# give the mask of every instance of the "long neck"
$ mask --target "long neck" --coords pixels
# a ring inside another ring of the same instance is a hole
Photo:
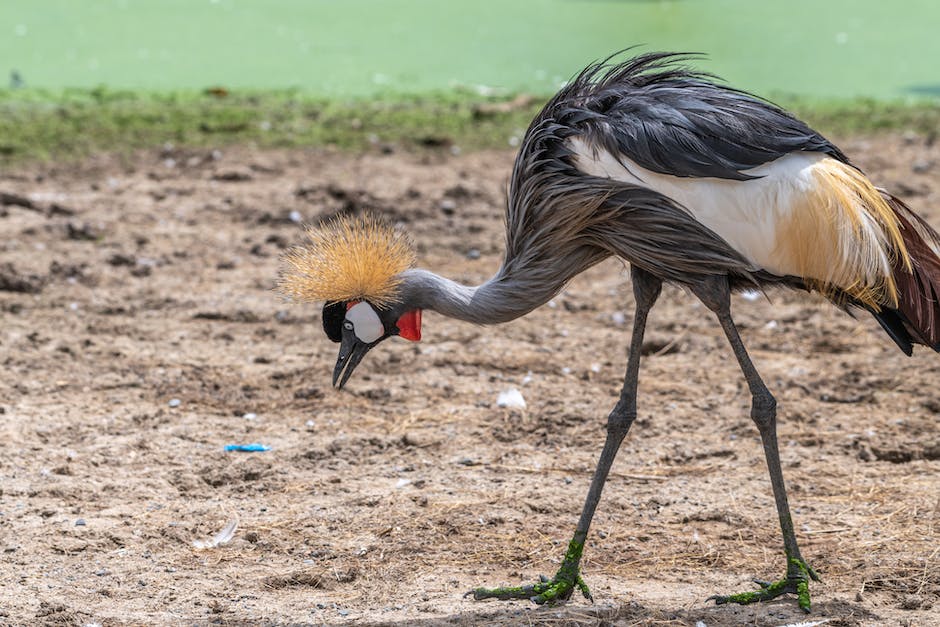
[[[411,269],[402,273],[402,300],[411,307],[432,310],[449,317],[478,324],[493,324],[511,321],[528,313],[551,299],[563,287],[564,282],[533,287],[529,282],[516,280],[501,272],[480,286],[466,286],[423,269]]]

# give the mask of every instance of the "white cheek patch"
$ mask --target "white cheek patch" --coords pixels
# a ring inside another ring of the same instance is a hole
[[[354,326],[354,331],[357,338],[364,343],[370,344],[381,338],[385,333],[383,325],[379,317],[371,306],[365,302],[360,302],[349,309],[346,313],[346,320],[350,321]]]

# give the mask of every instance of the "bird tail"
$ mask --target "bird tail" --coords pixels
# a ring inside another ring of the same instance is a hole
[[[922,344],[940,352],[940,235],[924,220],[913,211],[902,201],[884,190],[879,190],[897,219],[903,241],[910,259],[910,267],[900,258],[894,262],[893,274],[897,289],[898,302],[897,309],[885,307],[873,314],[887,333],[907,355],[912,355],[912,344]]]

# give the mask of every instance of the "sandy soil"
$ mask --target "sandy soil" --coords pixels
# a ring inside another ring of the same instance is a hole
[[[248,149],[192,153],[169,149],[132,158],[100,157],[72,167],[37,167],[0,175],[0,417],[5,451],[0,460],[0,623],[18,624],[334,623],[432,625],[449,624],[783,625],[813,619],[827,625],[940,625],[940,358],[922,349],[909,360],[867,319],[854,320],[808,294],[779,293],[754,301],[735,296],[735,313],[755,361],[779,399],[781,451],[804,556],[824,579],[813,587],[814,613],[807,619],[790,599],[752,607],[714,607],[707,596],[749,589],[751,577],[778,578],[784,569],[777,522],[757,432],[748,418],[748,393],[714,320],[686,293],[669,287],[653,313],[642,369],[639,418],[614,467],[585,553],[584,572],[597,600],[544,609],[525,602],[474,602],[461,596],[472,586],[523,583],[555,570],[573,530],[624,370],[632,307],[628,273],[613,260],[585,273],[548,306],[504,327],[478,328],[427,313],[422,343],[392,340],[369,356],[342,393],[328,385],[337,349],[320,331],[318,307],[285,304],[272,291],[280,251],[303,238],[300,225],[340,211],[379,210],[404,223],[418,245],[420,264],[465,282],[480,282],[496,269],[501,255],[503,193],[513,154],[257,152]],[[940,148],[924,137],[851,138],[841,143],[871,174],[940,226]],[[525,411],[497,408],[497,394],[518,387],[529,405]],[[193,547],[237,519],[233,541],[210,550]],[[268,453],[226,453],[227,443],[269,444]]]

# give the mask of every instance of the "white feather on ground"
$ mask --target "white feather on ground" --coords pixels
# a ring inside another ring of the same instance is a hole
[[[206,540],[193,540],[193,546],[197,549],[202,550],[211,549],[227,543],[233,538],[238,526],[238,519],[231,519],[225,527],[211,538]]]

